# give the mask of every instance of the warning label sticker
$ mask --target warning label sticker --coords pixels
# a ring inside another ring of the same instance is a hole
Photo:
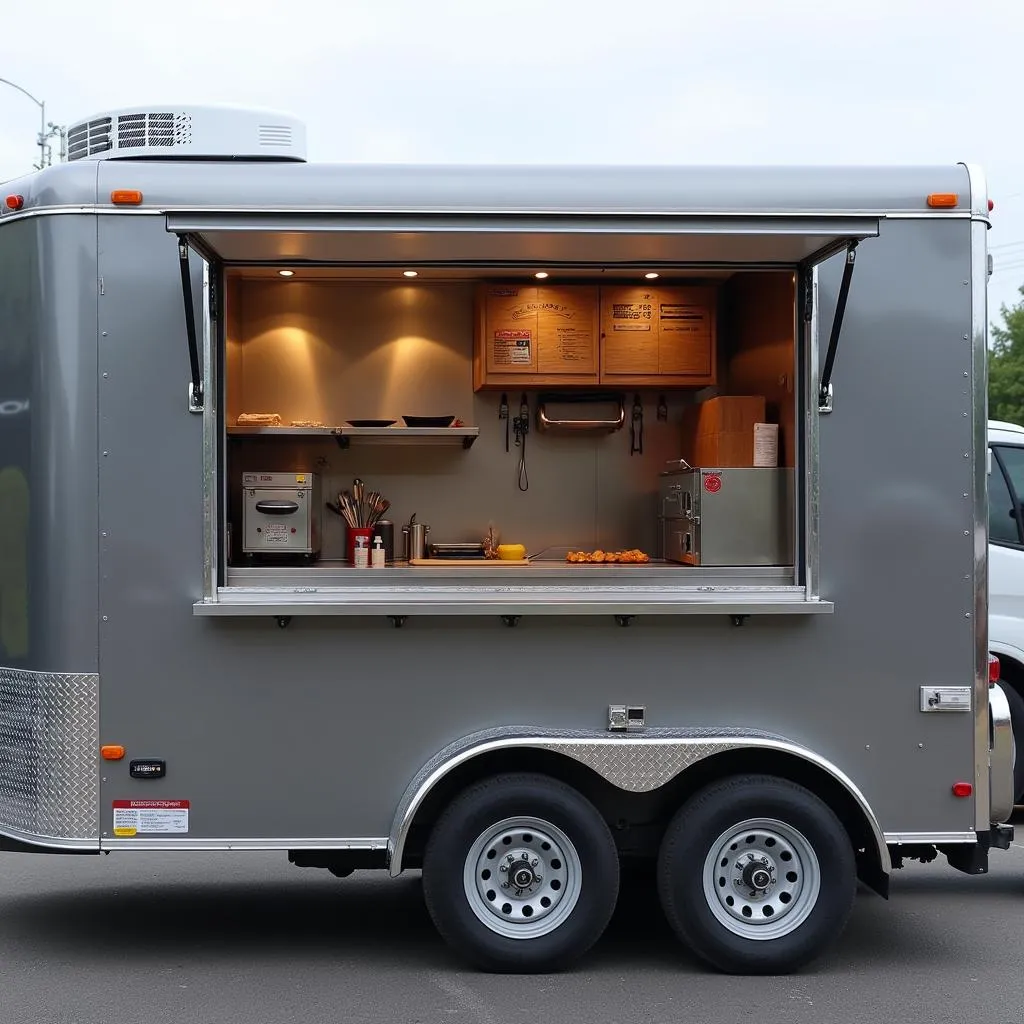
[[[493,338],[493,360],[495,365],[532,365],[531,345],[531,332],[527,330],[495,330]]]
[[[262,531],[266,544],[287,544],[289,539],[289,528],[287,524],[275,523],[267,523],[262,526]]]
[[[189,800],[157,800],[113,800],[113,831],[116,836],[124,837],[149,834],[188,833]]]

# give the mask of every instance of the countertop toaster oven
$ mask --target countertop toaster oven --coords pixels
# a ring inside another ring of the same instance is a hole
[[[319,556],[321,544],[321,508],[319,476],[311,473],[275,473],[247,472],[243,475],[243,555],[264,554],[301,555],[311,558]]]

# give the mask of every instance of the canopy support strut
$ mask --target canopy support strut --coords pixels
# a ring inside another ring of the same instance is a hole
[[[856,256],[857,240],[852,239],[847,242],[846,257],[828,347],[825,358],[819,388],[819,412],[829,414],[832,410],[832,393],[831,378],[839,339],[842,327]]]
[[[179,265],[181,276],[186,331],[190,361],[191,377],[188,408],[191,413],[202,413],[204,406],[203,386],[200,368],[193,296],[189,260],[189,247],[185,235],[178,234]]]

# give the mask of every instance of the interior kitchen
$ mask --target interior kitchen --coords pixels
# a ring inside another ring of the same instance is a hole
[[[435,579],[439,568],[471,575],[531,575],[551,569],[596,575],[679,576],[707,568],[772,570],[793,579],[797,400],[801,370],[797,355],[795,274],[788,270],[715,271],[554,269],[482,272],[450,266],[420,269],[250,266],[226,268],[222,335],[224,510],[229,580],[240,582],[278,571],[342,578],[355,573]]]

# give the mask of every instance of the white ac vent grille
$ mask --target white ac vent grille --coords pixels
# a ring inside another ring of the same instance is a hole
[[[305,162],[306,137],[304,124],[287,114],[267,109],[253,109],[211,105],[168,104],[159,102],[99,111],[72,124],[68,133],[68,160],[179,160],[188,162],[218,160],[289,161]]]
[[[291,127],[284,125],[273,125],[261,124],[258,128],[258,138],[261,146],[276,147],[286,147],[291,145],[293,140],[293,133]]]
[[[112,145],[112,118],[103,117],[73,125],[69,130],[67,137],[67,160],[72,161],[111,150]]]
[[[187,114],[166,112],[146,112],[120,115],[117,121],[117,144],[119,149],[127,149],[147,147],[167,148],[191,144],[191,117]]]

